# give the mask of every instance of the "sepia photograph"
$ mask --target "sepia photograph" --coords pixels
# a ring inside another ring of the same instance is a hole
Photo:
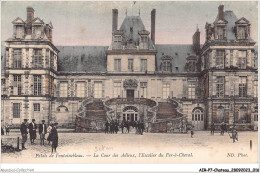
[[[95,164],[209,164],[259,164],[258,135],[258,1],[77,1],[1,1],[1,163],[6,164],[78,164],[82,163]],[[258,172],[259,168],[247,168],[244,172]]]

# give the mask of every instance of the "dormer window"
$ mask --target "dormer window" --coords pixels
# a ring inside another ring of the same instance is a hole
[[[122,41],[122,37],[120,36],[115,36],[114,38],[114,42],[121,42]]]
[[[161,67],[161,71],[166,72],[172,72],[172,64],[171,60],[172,62],[172,57],[165,55],[167,56],[163,56],[162,58]]]
[[[24,26],[17,26],[16,29],[16,38],[23,38],[24,34]]]
[[[239,20],[235,22],[236,26],[234,30],[237,38],[239,40],[248,39],[248,38],[250,34],[250,24],[248,20],[244,18],[243,18],[239,19]]]
[[[217,26],[216,35],[216,39],[221,40],[225,39],[225,26]]]
[[[15,38],[19,38],[20,39],[24,37],[25,33],[25,23],[22,19],[18,17],[19,18],[17,18],[12,22],[14,26],[13,30],[13,34]]]
[[[149,48],[148,41],[148,37],[150,33],[151,32],[144,30],[142,30],[138,32],[139,36],[139,49],[148,49]]]
[[[246,27],[244,26],[239,26],[238,29],[237,34],[237,38],[240,39],[246,39]]]
[[[147,36],[142,36],[141,38],[141,42],[145,43],[146,41],[147,43]]]

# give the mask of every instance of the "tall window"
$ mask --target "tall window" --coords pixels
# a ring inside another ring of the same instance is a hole
[[[14,95],[21,95],[22,88],[21,79],[21,75],[13,75],[14,81],[14,85],[13,83],[14,87],[13,85],[14,89]]]
[[[254,97],[258,97],[258,81],[254,81]]]
[[[85,97],[85,82],[77,82],[77,88],[76,86],[77,90],[76,88],[77,97]]]
[[[60,82],[60,97],[68,97],[68,82]]]
[[[21,68],[22,66],[22,50],[20,49],[14,49],[14,50],[13,54],[14,52],[13,59],[13,68]]]
[[[121,70],[121,59],[115,59],[114,62],[114,71],[116,72],[120,72]]]
[[[217,97],[224,97],[224,92],[225,94],[224,90],[225,92],[224,88],[225,84],[225,77],[223,76],[217,76],[216,87],[216,93]]]
[[[102,82],[94,82],[94,98],[102,98]]]
[[[114,82],[113,93],[113,97],[116,98],[121,95],[121,82]]]
[[[34,111],[38,111],[36,112],[40,111],[40,103],[35,103],[33,104],[34,110]]]
[[[39,75],[34,75],[34,95],[41,95],[41,76]]]
[[[170,84],[168,83],[164,83],[163,86],[163,99],[167,99],[170,95]]]
[[[52,68],[53,70],[54,66],[54,53],[52,52],[50,52],[50,68]]]
[[[147,59],[141,59],[141,72],[146,72],[147,70]]]
[[[246,97],[247,95],[247,77],[239,77],[239,97]]]
[[[224,50],[217,50],[216,53],[216,68],[219,69],[223,69],[224,67]]]
[[[128,71],[133,72],[133,59],[128,59]]]
[[[223,39],[225,38],[225,28],[221,26],[218,26],[217,28],[217,32],[216,39],[220,39],[218,40]]]
[[[140,82],[140,97],[147,98],[147,82]]]
[[[167,72],[171,72],[172,70],[172,65],[170,60],[164,60],[163,59],[162,64],[161,70]]]
[[[20,103],[13,103],[13,118],[20,118],[21,109],[19,108],[21,108]]]
[[[238,51],[238,60],[237,64],[239,69],[246,69],[246,51]]]
[[[42,67],[43,64],[42,59],[42,50],[40,49],[34,49],[33,65],[36,69],[37,68]]]
[[[50,50],[47,49],[46,52],[46,60],[45,58],[46,62],[45,61],[46,64],[46,68],[49,68],[49,64],[50,54]]]
[[[195,99],[195,84],[189,84],[188,87],[188,98],[191,99]]]

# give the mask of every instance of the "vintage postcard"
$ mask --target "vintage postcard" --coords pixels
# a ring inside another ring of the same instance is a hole
[[[1,157],[1,163],[258,163],[258,12],[258,2],[251,1],[227,2],[156,2],[126,1],[106,2],[84,1],[77,2],[67,1],[50,2],[2,1],[1,6]]]

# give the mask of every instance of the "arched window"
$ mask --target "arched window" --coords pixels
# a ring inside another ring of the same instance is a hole
[[[193,110],[192,117],[192,121],[204,121],[204,115],[202,109],[199,109],[197,108]]]

